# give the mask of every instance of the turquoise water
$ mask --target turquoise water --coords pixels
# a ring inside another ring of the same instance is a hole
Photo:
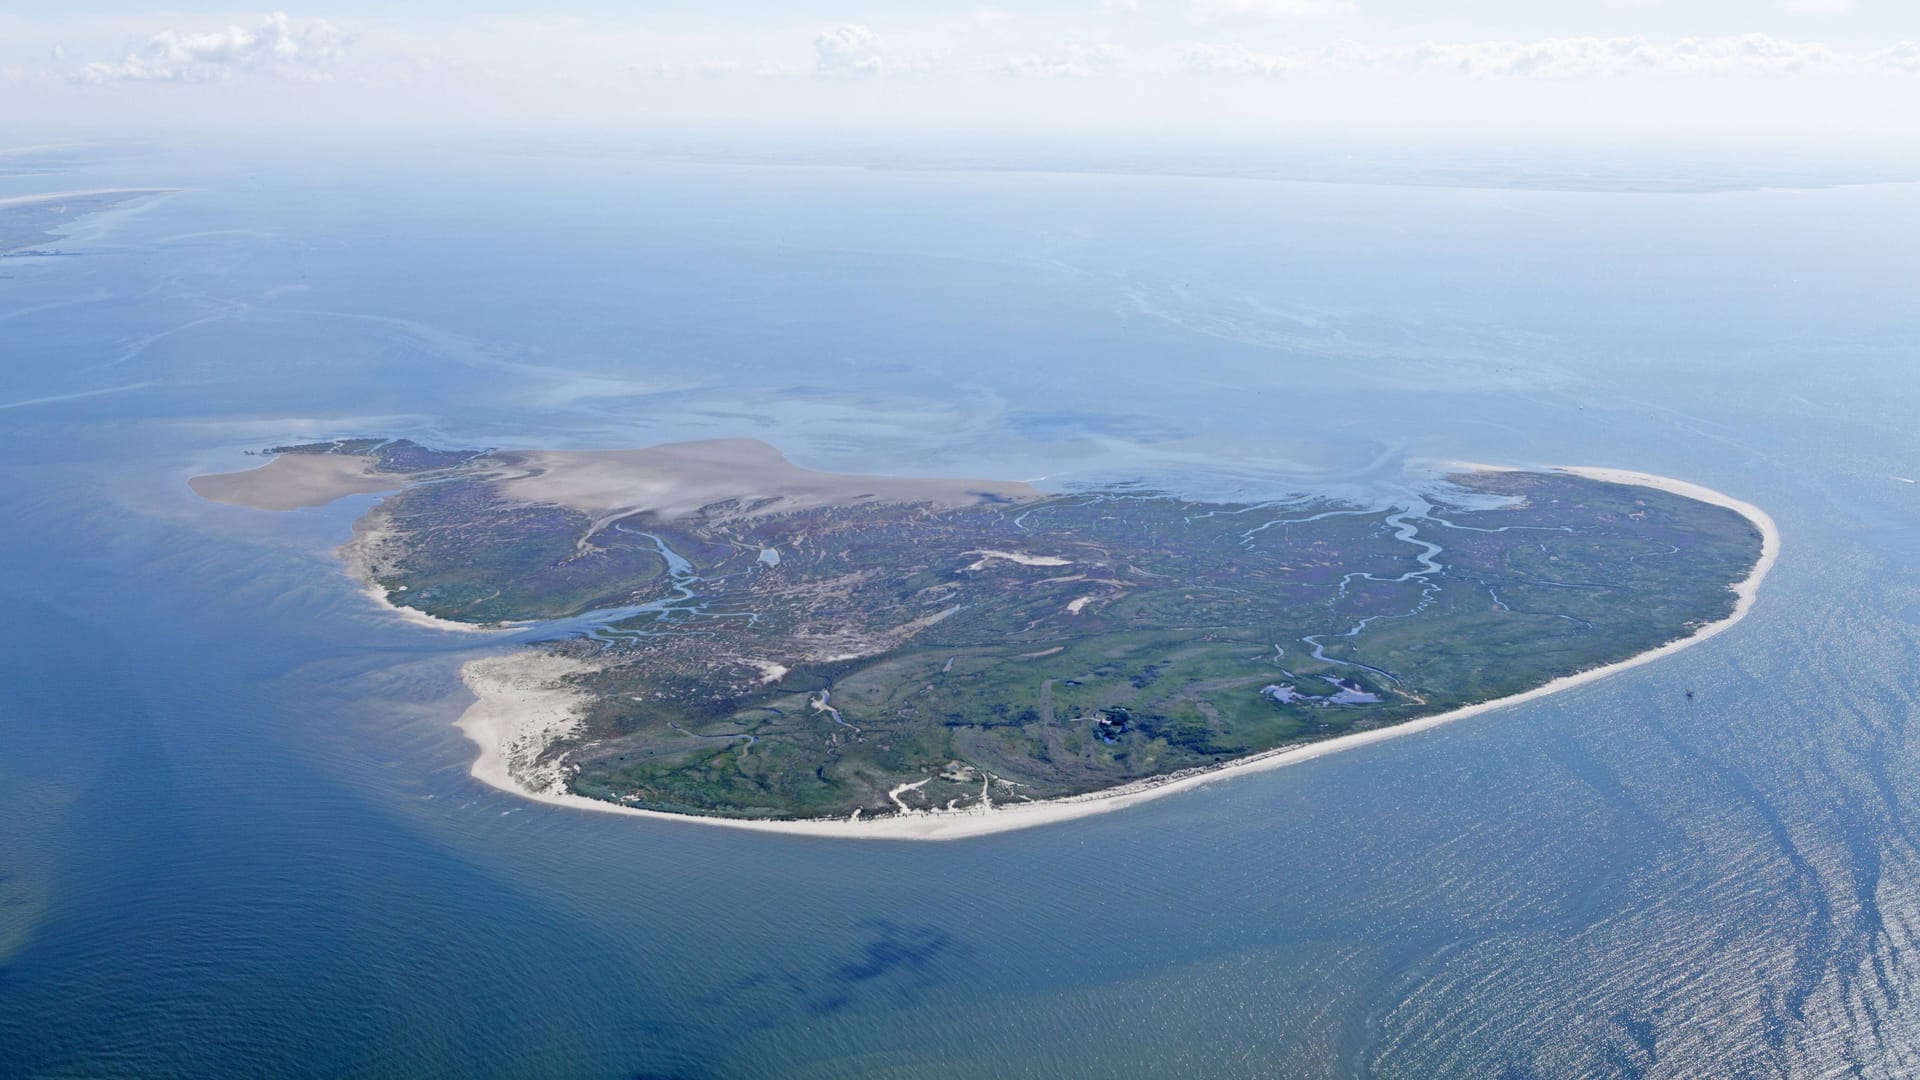
[[[233,152],[119,154],[55,179],[60,187],[173,184],[190,190],[80,224],[59,257],[0,264],[0,821],[0,1074],[31,1076],[1665,1075],[1914,1071],[1917,758],[1906,737],[1920,689],[1920,488],[1914,341],[1920,340],[1920,186],[1657,195],[658,163],[611,154]],[[950,844],[846,844],[586,814],[526,804],[469,780],[456,666],[485,645],[380,616],[328,558],[367,500],[271,516],[196,501],[186,477],[248,464],[245,449],[340,434],[397,434],[448,446],[626,447],[688,437],[756,435],[814,468],[1033,478],[1059,486],[1141,477],[1196,493],[1397,492],[1425,459],[1616,465],[1690,479],[1758,503],[1780,522],[1785,553],[1746,623],[1679,656],[1528,706],[1089,820]],[[13,176],[0,197],[52,185]]]

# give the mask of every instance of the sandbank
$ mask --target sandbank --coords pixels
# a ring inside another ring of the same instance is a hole
[[[75,198],[106,196],[123,196],[129,198],[160,194],[168,194],[182,190],[175,188],[96,188],[30,194],[0,198],[0,208],[5,208],[58,202]]]
[[[405,475],[376,473],[376,462],[370,457],[333,454],[290,453],[277,455],[265,465],[250,470],[197,476],[188,480],[192,491],[204,498],[225,504],[277,512],[325,505],[347,495],[388,492],[407,486],[411,479]]]
[[[825,838],[891,840],[953,840],[1039,826],[1109,812],[1243,774],[1279,768],[1430,729],[1493,710],[1537,700],[1676,653],[1722,633],[1750,613],[1760,585],[1777,560],[1781,538],[1771,517],[1754,505],[1690,482],[1610,468],[1564,467],[1557,470],[1601,481],[1654,488],[1732,510],[1749,520],[1763,535],[1762,554],[1747,577],[1732,587],[1737,599],[1731,614],[1688,635],[1622,661],[1558,678],[1532,690],[1383,728],[1295,746],[1280,747],[1225,764],[1166,775],[1099,792],[1031,803],[994,803],[990,808],[914,811],[869,818],[856,813],[846,819],[748,820],[677,814],[634,808],[572,794],[546,781],[538,792],[515,779],[513,763],[541,733],[563,729],[585,696],[559,683],[580,662],[550,653],[531,652],[471,661],[462,668],[463,679],[476,698],[457,723],[481,748],[470,773],[489,786],[542,803],[698,825]],[[1460,468],[1501,472],[1497,467],[1463,464]]]
[[[524,471],[497,482],[503,494],[522,501],[560,505],[602,519],[643,511],[674,518],[725,502],[737,503],[736,515],[747,516],[869,503],[924,504],[946,507],[971,506],[987,500],[1014,501],[1042,498],[1042,492],[1025,483],[939,478],[888,477],[820,472],[793,465],[776,447],[756,439],[719,439],[666,444],[638,450],[588,451],[528,451],[497,453],[494,458]]]

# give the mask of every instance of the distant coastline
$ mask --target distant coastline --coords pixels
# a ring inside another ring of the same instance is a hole
[[[1284,767],[1541,698],[1668,656],[1724,632],[1751,612],[1759,588],[1777,559],[1781,540],[1773,519],[1756,506],[1697,484],[1635,471],[1593,467],[1558,467],[1551,470],[1605,482],[1651,488],[1732,510],[1751,522],[1762,535],[1762,553],[1747,577],[1730,587],[1737,599],[1728,617],[1625,660],[1558,678],[1531,690],[1386,727],[1266,751],[1230,762],[1161,776],[1097,792],[1042,801],[947,810],[906,811],[876,817],[782,820],[756,820],[681,814],[627,807],[566,792],[559,777],[550,777],[543,790],[532,790],[515,780],[510,769],[515,753],[532,745],[535,736],[570,729],[574,710],[584,697],[555,681],[578,666],[576,661],[534,652],[479,658],[462,666],[462,680],[475,697],[456,724],[479,748],[469,773],[491,787],[545,804],[710,826],[825,838],[919,841],[954,840],[1040,826],[1113,811],[1243,774]],[[1497,466],[1457,462],[1461,471],[1516,471]]]
[[[73,225],[89,217],[141,198],[177,193],[178,188],[101,188],[27,194],[0,198],[0,257],[61,254],[53,250],[43,250],[42,245],[58,243]]]

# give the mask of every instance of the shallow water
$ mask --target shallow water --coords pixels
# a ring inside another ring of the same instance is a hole
[[[60,259],[0,261],[0,640],[0,1072],[15,1075],[421,1075],[602,1076],[1906,1074],[1915,1070],[1916,758],[1906,728],[1920,694],[1920,498],[1913,341],[1920,340],[1920,189],[1910,186],[1665,195],[1373,187],[1196,179],[653,164],[608,154],[247,157],[156,150],[79,169],[59,186],[173,184],[193,190],[82,224]],[[1420,459],[1611,465],[1685,478],[1758,503],[1780,523],[1785,550],[1751,617],[1713,642],[1548,700],[1091,819],[948,844],[840,843],[567,811],[519,802],[467,778],[456,667],[495,644],[408,625],[375,610],[328,558],[370,498],[274,516],[197,501],[184,478],[247,465],[244,449],[343,434],[397,434],[444,445],[596,448],[750,434],[814,468],[1047,479],[1049,487],[1140,478],[1210,497],[1403,495]],[[1,177],[6,196],[44,178]]]

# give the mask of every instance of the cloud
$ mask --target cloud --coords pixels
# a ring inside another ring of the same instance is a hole
[[[997,69],[1004,74],[1029,77],[1085,78],[1108,71],[1125,62],[1131,53],[1124,46],[1103,43],[1088,45],[1076,44],[1054,53],[1022,56],[1005,61]]]
[[[881,75],[926,75],[941,70],[950,58],[938,53],[905,52],[890,45],[867,25],[850,23],[819,31],[815,36],[813,44],[815,55],[814,74],[832,77],[853,77]],[[777,69],[767,68],[762,71],[769,74],[778,73]]]
[[[845,24],[820,31],[814,39],[817,72],[829,75],[863,75],[880,73],[884,65],[884,48],[877,34],[867,26],[860,24]]]
[[[223,30],[194,33],[166,30],[151,37],[146,43],[115,62],[95,62],[84,65],[77,77],[80,81],[100,83],[155,80],[193,82],[223,81],[240,72],[261,72],[280,77],[300,79],[326,78],[326,69],[338,61],[352,42],[350,34],[324,19],[295,20],[283,13],[274,13],[255,29],[230,26]]]
[[[1778,6],[1783,11],[1794,14],[1830,15],[1843,14],[1851,11],[1853,7],[1852,0],[1779,0]]]
[[[1292,49],[1283,53],[1259,53],[1237,45],[1200,44],[1189,47],[1183,55],[1182,64],[1186,71],[1194,75],[1238,77],[1263,76],[1278,76],[1308,70],[1313,64],[1312,55]]]
[[[1906,41],[1872,54],[1872,59],[1878,67],[1887,70],[1915,73],[1920,73],[1920,43]]]
[[[1777,76],[1816,71],[1863,72],[1920,70],[1920,48],[1909,42],[1871,53],[1843,52],[1818,43],[1796,42],[1757,33],[1659,44],[1639,36],[1610,38],[1578,37],[1445,43],[1382,47],[1347,42],[1312,51],[1292,49],[1262,54],[1236,45],[1194,45],[1184,52],[1181,65],[1189,74],[1233,77],[1372,72],[1476,78],[1524,78],[1559,80],[1629,77],[1639,75],[1712,76]]]
[[[1193,0],[1192,7],[1196,16],[1204,20],[1240,18],[1282,20],[1309,20],[1344,17],[1357,14],[1359,8],[1350,0]]]

